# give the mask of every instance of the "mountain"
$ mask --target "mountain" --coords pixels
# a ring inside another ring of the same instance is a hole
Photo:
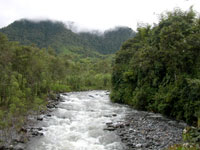
[[[116,51],[120,49],[120,47],[124,41],[125,41],[135,36],[136,33],[130,28],[126,27],[116,27],[116,28],[105,31],[104,34],[101,34],[99,35],[95,33],[90,33],[86,32],[84,33],[80,33],[80,36],[86,40],[87,40],[87,44],[88,42],[90,46],[91,47],[95,49],[99,52],[105,54],[115,53]]]
[[[69,47],[74,45],[79,46],[80,46],[84,45],[83,41],[78,35],[74,33],[70,30],[64,27],[66,26],[61,22],[54,22],[47,20],[45,21],[35,22],[28,20],[19,20],[0,30],[2,33],[6,34],[11,41],[18,41],[22,44],[29,45],[34,43],[35,44],[39,47],[41,48],[50,46],[54,48],[58,51],[61,47],[65,45],[69,46]]]
[[[14,22],[6,27],[0,29],[0,32],[6,34],[11,41],[18,41],[22,44],[27,45],[34,44],[41,48],[46,48],[51,47],[55,49],[57,53],[70,53],[68,52],[77,53],[82,53],[93,54],[91,53],[110,54],[114,53],[120,49],[121,44],[135,35],[135,32],[131,28],[125,27],[118,27],[114,29],[105,31],[102,35],[94,32],[89,32],[75,33],[71,30],[67,28],[65,24],[61,22],[56,22],[48,20],[38,21],[39,22],[23,19]]]

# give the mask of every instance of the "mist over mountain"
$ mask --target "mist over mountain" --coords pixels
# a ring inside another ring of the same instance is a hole
[[[18,41],[22,44],[26,45],[35,44],[41,48],[46,48],[51,47],[55,49],[57,53],[66,53],[70,51],[78,51],[79,53],[83,53],[86,51],[94,52],[98,52],[102,54],[109,54],[114,53],[119,50],[122,43],[132,37],[134,37],[135,33],[131,28],[125,27],[117,27],[113,29],[107,30],[103,33],[99,31],[89,31],[79,32],[78,28],[72,21],[66,24],[62,22],[47,20],[35,21],[24,19],[14,22],[6,27],[0,29],[0,32],[6,34],[11,41]]]

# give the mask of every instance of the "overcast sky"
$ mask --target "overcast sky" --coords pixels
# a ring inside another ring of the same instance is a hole
[[[49,19],[61,21],[65,22],[70,21],[78,23],[83,28],[96,29],[103,30],[117,26],[127,26],[133,28],[135,31],[137,27],[137,23],[148,23],[150,24],[158,22],[158,15],[163,12],[172,10],[178,6],[184,10],[188,10],[191,5],[193,5],[194,10],[200,12],[200,0],[0,0],[0,28],[6,26],[16,20],[24,18],[33,19]]]

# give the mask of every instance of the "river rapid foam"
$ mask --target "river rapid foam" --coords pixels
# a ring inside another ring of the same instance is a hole
[[[121,150],[125,149],[125,145],[121,141],[119,137],[116,133],[105,130],[106,126],[106,123],[113,122],[121,121],[125,117],[125,113],[130,109],[125,106],[111,103],[109,99],[109,93],[106,91],[88,91],[86,92],[70,92],[72,93],[61,94],[62,101],[52,113],[50,117],[45,117],[39,124],[42,128],[42,132],[44,136],[33,138],[28,144],[27,150]]]

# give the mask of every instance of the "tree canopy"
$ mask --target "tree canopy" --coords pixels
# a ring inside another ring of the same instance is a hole
[[[79,56],[75,56],[70,54],[57,55],[52,48],[42,49],[39,48],[34,45],[30,46],[25,46],[15,42],[10,42],[4,34],[0,33],[0,129],[1,133],[0,136],[1,140],[5,139],[5,141],[12,139],[13,131],[12,129],[20,130],[26,119],[29,114],[36,113],[45,108],[48,99],[53,97],[54,93],[96,89],[109,89],[110,87],[112,55],[97,57],[87,57],[83,58]],[[0,140],[0,145],[3,143]]]
[[[127,41],[123,44],[119,52],[117,52],[113,68],[112,79],[112,90],[111,97],[113,101],[121,103],[126,103],[131,105],[138,109],[147,110],[160,113],[177,119],[184,120],[188,123],[193,124],[197,123],[197,119],[200,118],[200,42],[200,20],[192,9],[186,12],[177,9],[172,12],[169,12],[161,16],[159,24],[153,27],[149,26],[139,27],[136,35],[134,38]]]
[[[135,32],[131,29],[127,27],[118,27],[111,30],[108,30],[104,33],[100,34],[93,32],[89,32],[75,33],[68,29],[64,23],[60,22],[54,22],[49,20],[45,20],[37,22],[25,19],[23,19],[14,22],[8,26],[4,28],[0,29],[0,31],[8,36],[9,40],[14,41],[18,41],[22,44],[27,45],[34,44],[40,48],[46,48],[51,47],[58,53],[69,53],[69,52],[81,55],[81,56],[85,57],[89,55],[95,56],[101,54],[111,54],[116,52],[120,47],[122,43],[135,35]]]

